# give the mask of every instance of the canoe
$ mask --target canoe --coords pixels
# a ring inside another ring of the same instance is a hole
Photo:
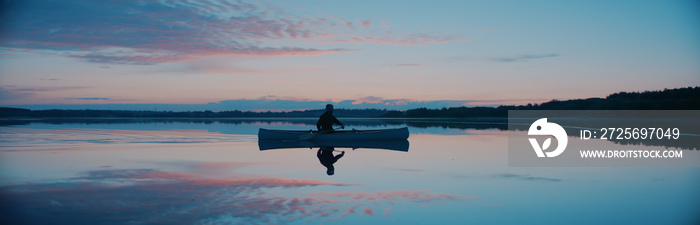
[[[321,148],[326,147],[360,149],[380,149],[407,152],[409,148],[409,141],[404,139],[405,140],[371,140],[349,141],[344,140],[340,141],[318,141],[278,140],[259,140],[258,143],[259,149],[262,151],[266,150],[283,149],[310,148]]]
[[[369,140],[406,140],[409,136],[409,132],[407,127],[402,128],[370,130],[358,130],[336,131],[329,133],[320,133],[316,131],[273,130],[260,128],[258,135],[259,140],[291,140],[314,141],[346,141]]]

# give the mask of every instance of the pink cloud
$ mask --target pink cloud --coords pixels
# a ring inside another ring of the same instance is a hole
[[[98,221],[116,213],[124,216],[123,221],[138,221],[154,223],[163,220],[172,220],[181,223],[193,223],[212,214],[229,214],[234,217],[264,219],[270,215],[291,215],[280,219],[291,219],[293,215],[330,215],[340,210],[329,210],[325,207],[313,207],[319,205],[332,205],[339,201],[322,198],[302,197],[263,197],[258,189],[265,185],[296,186],[299,182],[313,185],[325,182],[308,182],[304,180],[291,180],[275,178],[258,180],[252,179],[239,182],[228,182],[229,185],[223,186],[211,185],[219,182],[207,182],[208,178],[203,178],[192,176],[183,176],[173,172],[163,172],[148,170],[124,170],[122,171],[103,171],[92,173],[93,182],[87,183],[68,184],[64,182],[35,184],[23,184],[10,187],[5,190],[14,194],[12,200],[18,200],[12,204],[33,209],[39,215],[51,215],[58,218],[65,216],[69,219],[75,212]],[[133,185],[106,186],[99,183],[117,179],[132,179],[141,180],[146,177],[156,180],[138,182]],[[63,210],[55,206],[71,207],[70,211]],[[271,180],[288,180],[285,182],[268,182]],[[211,193],[218,193],[226,197],[219,199],[220,195],[211,195]],[[118,218],[111,217],[111,221],[119,221]],[[157,217],[152,212],[160,212]],[[172,180],[173,176],[180,180]],[[140,209],[133,212],[134,207]]]
[[[302,179],[292,179],[257,177],[250,178],[246,177],[228,178],[207,178],[195,173],[161,171],[149,169],[141,169],[137,170],[102,170],[90,171],[87,176],[76,178],[79,179],[98,180],[111,179],[132,180],[142,182],[159,182],[182,181],[194,186],[223,187],[243,186],[248,187],[278,187],[295,188],[307,186],[311,186],[328,185],[337,186],[356,185],[347,183]],[[309,197],[304,199],[295,199],[295,201],[307,201],[311,200]],[[218,165],[214,164],[216,167],[226,163],[224,163]],[[238,164],[234,166],[239,166],[242,164]]]
[[[373,21],[370,19],[368,20],[366,20],[361,23],[362,27],[363,28],[367,28],[371,26]]]
[[[320,181],[318,180],[294,179],[266,178],[258,178],[250,179],[240,178],[236,179],[220,178],[208,178],[210,179],[189,180],[192,182],[202,185],[215,187],[234,186],[262,187],[278,187],[295,188],[307,186],[330,185],[341,186],[350,185],[354,185],[352,184],[335,182]]]
[[[368,97],[364,97],[356,100],[355,101],[351,103],[354,104],[371,103],[379,103],[383,102],[384,99],[380,97],[370,96],[366,96]]]
[[[104,170],[88,171],[85,176],[53,182],[27,183],[4,186],[3,191],[7,193],[5,204],[23,208],[20,216],[27,219],[29,223],[38,223],[49,217],[56,223],[72,221],[76,218],[82,218],[81,223],[96,223],[107,220],[117,223],[134,223],[165,224],[230,223],[234,221],[245,223],[284,223],[302,220],[307,223],[311,223],[310,218],[324,220],[362,214],[374,216],[383,209],[382,215],[389,216],[393,210],[400,210],[385,206],[395,201],[426,204],[438,201],[462,201],[470,196],[465,196],[440,193],[430,193],[426,191],[399,190],[368,192],[320,192],[307,195],[279,196],[272,196],[266,191],[272,188],[294,188],[325,185],[338,186],[353,185],[347,183],[302,179],[292,179],[268,177],[209,178],[199,174],[149,169],[133,169],[129,170]],[[347,203],[343,200],[349,198],[356,199],[360,202]],[[230,165],[214,163],[208,165],[217,167]],[[273,192],[277,194],[285,192],[279,189]]]
[[[295,97],[289,96],[280,96],[272,95],[269,95],[265,96],[259,97],[261,98],[259,99],[272,101],[279,100],[298,101],[311,101],[310,99],[304,98]]]
[[[186,61],[208,56],[229,55],[258,55],[267,56],[290,55],[310,55],[340,53],[344,49],[320,49],[289,46],[275,47],[265,46],[269,40],[291,40],[333,36],[327,29],[327,24],[311,24],[309,19],[286,14],[281,18],[276,16],[281,9],[262,8],[245,2],[225,3],[203,2],[199,4],[191,4],[184,2],[122,2],[78,3],[68,0],[55,2],[45,2],[44,8],[61,8],[66,10],[42,10],[16,9],[15,18],[9,20],[6,27],[11,33],[0,39],[0,45],[17,49],[45,49],[71,53],[66,56],[84,59],[90,62],[149,64]],[[114,54],[113,49],[132,49],[131,53]],[[240,17],[223,16],[230,13],[241,13],[247,15]]]
[[[280,216],[276,221],[291,221],[309,216],[326,217],[340,213],[340,209],[332,206],[340,201],[321,197],[284,197],[280,196],[264,197],[264,188],[283,187],[293,187],[323,185],[337,182],[275,178],[208,178],[186,173],[140,169],[138,170],[105,170],[89,172],[89,176],[78,178],[84,182],[76,184],[59,183],[25,184],[12,186],[7,190],[13,193],[12,204],[33,209],[39,215],[51,215],[57,218],[71,218],[73,213],[79,213],[83,216],[87,216],[96,222],[108,218],[112,221],[140,221],[146,223],[165,223],[169,220],[173,223],[198,223],[211,220],[210,215],[228,215],[233,218],[242,219],[246,218],[263,223],[269,222],[269,217]],[[117,185],[109,184],[111,180],[133,180],[138,181]],[[123,218],[109,217],[115,213],[125,216]],[[62,210],[56,206],[71,207],[70,211]],[[159,216],[154,216],[151,212],[159,212]],[[48,197],[52,201],[45,201]],[[139,207],[136,211],[130,210]]]
[[[201,177],[200,175],[193,174],[189,173],[175,172],[153,171],[155,172],[151,172],[139,173],[123,177],[123,178],[128,179],[146,179],[159,180],[161,179],[170,180],[189,179]]]
[[[180,62],[189,61],[193,59],[193,57],[182,55],[118,55],[96,54],[86,54],[82,55],[76,54],[70,54],[66,56],[73,58],[77,58],[85,60],[89,62],[100,63],[130,64],[151,65],[151,64],[166,63]]]
[[[374,104],[393,105],[408,105],[408,104],[417,102],[416,100],[408,99],[385,99],[381,97],[371,96],[366,96],[368,97],[363,97],[356,99],[351,102],[352,105],[367,104]]]
[[[366,207],[364,207],[363,212],[364,213],[368,215],[375,216],[374,210],[370,208]]]
[[[398,190],[396,191],[378,191],[373,193],[359,192],[338,192],[334,193],[324,192],[320,192],[312,194],[313,195],[327,196],[342,197],[349,197],[354,199],[367,200],[380,200],[403,201],[422,202],[438,200],[464,200],[467,198],[475,198],[475,196],[467,196],[447,194],[434,194],[428,193],[424,191],[414,190]]]
[[[333,43],[356,44],[363,44],[368,43],[384,45],[420,45],[440,43],[462,42],[466,42],[475,41],[472,39],[465,39],[449,37],[441,37],[425,33],[413,33],[415,34],[403,35],[393,35],[387,34],[384,36],[352,36],[346,39],[321,40],[317,41],[310,41],[316,43]]]
[[[188,66],[190,70],[200,72],[212,74],[244,74],[261,73],[261,71],[241,68],[232,66],[216,65],[199,65],[195,64],[195,65]]]
[[[366,197],[368,195],[365,193],[361,193],[339,192],[320,192],[311,194],[312,196],[315,195],[327,196],[338,197],[349,197],[353,199],[361,199]]]
[[[329,54],[346,52],[357,51],[355,50],[339,49],[321,50],[309,48],[286,47],[284,48],[263,48],[241,49],[231,50],[226,53],[233,55],[256,55],[271,56],[294,55],[312,55]]]
[[[416,102],[415,100],[407,99],[398,99],[393,103],[396,105],[407,105],[412,102]]]
[[[193,166],[196,169],[212,170],[216,170],[234,168],[243,167],[245,166],[258,165],[262,163],[252,162],[204,162],[202,163],[198,163]]]
[[[343,25],[343,27],[351,29],[354,29],[353,24],[353,22],[345,20],[346,19],[340,18],[335,17],[339,22],[339,23]]]
[[[304,40],[308,43],[363,43],[397,45],[417,45],[469,41],[462,38],[432,33],[399,34],[394,32],[386,19],[378,21],[382,28],[373,25],[376,21],[370,18],[355,22],[336,17],[297,16],[271,5],[261,6],[243,2],[201,2],[194,4],[184,1],[130,1],[114,2],[110,1],[92,2],[67,0],[46,2],[36,9],[18,9],[11,19],[6,21],[3,28],[7,34],[0,39],[0,46],[31,51],[39,48],[63,53],[67,56],[97,63],[141,64],[146,65],[197,60],[204,57],[240,55],[273,56],[297,56],[341,53],[351,51],[347,49],[327,49],[322,47],[302,47],[293,41]],[[287,42],[289,46],[277,46],[272,43],[279,40]],[[130,49],[131,52],[115,53],[115,49]],[[356,23],[362,28],[363,32],[357,33]],[[236,13],[243,16],[229,16]]]
[[[388,213],[392,212],[393,208],[385,208],[383,213],[382,214],[388,217],[390,217],[392,216]]]

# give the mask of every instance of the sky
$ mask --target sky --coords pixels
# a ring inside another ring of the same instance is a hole
[[[2,0],[0,15],[0,105],[34,109],[61,108],[197,110],[283,110],[323,108],[327,103],[337,104],[337,108],[375,108],[398,109],[539,103],[555,99],[602,97],[621,91],[659,90],[700,85],[700,4],[696,1],[441,1],[234,1],[116,0],[94,1]]]

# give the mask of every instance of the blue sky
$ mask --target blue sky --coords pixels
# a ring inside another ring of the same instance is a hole
[[[222,106],[245,110],[322,108],[326,103],[346,104],[348,108],[379,108],[402,109],[421,107],[437,108],[448,106],[540,103],[554,99],[601,97],[620,91],[656,90],[700,85],[700,4],[694,1],[354,1],[161,1],[30,1],[4,1],[0,42],[0,105],[33,108],[97,108],[132,109],[160,104],[181,107]]]

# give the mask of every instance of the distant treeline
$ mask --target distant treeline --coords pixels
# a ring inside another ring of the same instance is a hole
[[[52,110],[33,110],[14,108],[4,108],[0,107],[0,117],[99,117],[132,118],[136,117],[145,118],[274,118],[278,117],[283,118],[296,117],[294,118],[315,117],[320,116],[325,110],[310,110],[283,112],[263,112],[241,111],[238,110],[213,112],[214,111],[186,111],[182,112],[166,111],[141,111],[119,110],[60,110],[56,109]],[[375,109],[336,109],[334,114],[338,117],[355,117],[359,118],[382,117],[390,111]]]
[[[516,106],[510,106],[504,105],[496,107],[456,107],[437,109],[418,108],[404,111],[371,109],[336,109],[334,113],[337,117],[356,118],[382,117],[387,118],[464,118],[487,117],[507,117],[508,110],[700,110],[700,86],[675,89],[666,89],[662,91],[628,92],[621,92],[609,95],[605,98],[596,98],[565,100],[553,100],[540,104],[531,104]],[[126,118],[272,118],[276,117],[287,118],[317,117],[322,114],[324,110],[310,110],[283,112],[258,112],[234,110],[230,111],[190,111],[184,112],[162,111],[97,110],[34,110],[15,108],[0,107],[0,117],[103,117]]]
[[[540,104],[530,104],[517,106],[479,107],[457,107],[437,109],[429,109],[425,108],[413,109],[402,112],[390,112],[387,116],[398,117],[407,117],[411,118],[424,117],[451,117],[455,118],[466,117],[507,117],[507,110],[700,110],[700,86],[696,87],[691,87],[675,89],[666,89],[662,91],[628,92],[621,92],[612,94],[604,98],[573,99],[571,100],[553,100]]]

